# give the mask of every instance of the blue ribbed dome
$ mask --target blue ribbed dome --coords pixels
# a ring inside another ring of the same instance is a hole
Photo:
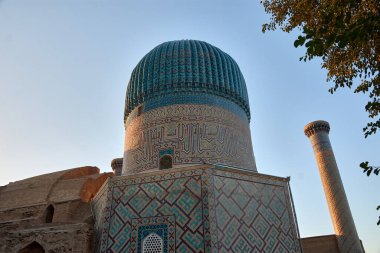
[[[174,97],[179,96],[186,97],[189,93],[201,95],[208,94],[215,96],[222,97],[238,105],[245,113],[249,121],[250,115],[249,104],[246,85],[242,74],[237,64],[230,56],[219,49],[205,42],[192,40],[169,41],[159,45],[142,58],[133,71],[127,88],[125,112],[125,120],[130,112],[140,104],[155,100],[165,100],[166,97]]]

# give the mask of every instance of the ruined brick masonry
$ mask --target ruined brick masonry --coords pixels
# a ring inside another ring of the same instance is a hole
[[[111,174],[99,174],[99,169],[95,167],[82,167],[39,176],[11,183],[0,188],[0,252],[6,253],[21,252],[19,253],[32,252],[74,252],[78,253],[89,252],[93,252],[94,248],[94,234],[92,222],[92,214],[89,202],[110,175]]]

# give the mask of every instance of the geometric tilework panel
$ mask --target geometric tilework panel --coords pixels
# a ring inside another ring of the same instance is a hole
[[[220,175],[213,177],[214,187],[214,203],[215,219],[217,234],[216,236],[218,252],[300,252],[299,243],[296,235],[295,226],[292,220],[292,211],[288,200],[285,187],[280,185],[274,185],[269,182],[254,182],[249,180],[249,177],[245,178],[236,178],[231,172]]]
[[[200,166],[172,169],[147,173],[133,176],[121,176],[110,178],[94,199],[92,204],[95,216],[95,226],[97,237],[97,252],[103,253],[142,252],[143,242],[148,236],[162,239],[162,246],[163,252],[173,253],[178,252],[278,252],[288,253],[300,252],[300,245],[287,180],[251,172],[243,172],[239,170],[205,166]]]
[[[111,185],[109,216],[104,219],[106,230],[102,239],[100,252],[142,252],[142,242],[148,235],[155,233],[163,239],[163,252],[207,252],[211,246],[208,221],[208,206],[207,181],[201,170],[184,173],[169,173],[153,176],[131,178],[127,177],[119,177],[123,180],[112,180]]]
[[[99,191],[97,195],[91,203],[92,205],[93,214],[95,219],[95,225],[94,223],[95,231],[95,238],[96,236],[95,245],[95,249],[97,249],[96,253],[100,247],[100,243],[102,234],[103,222],[104,219],[107,202],[107,185],[104,185]]]

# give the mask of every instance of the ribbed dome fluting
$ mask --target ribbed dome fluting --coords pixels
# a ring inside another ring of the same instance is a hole
[[[239,105],[250,120],[250,112],[246,85],[243,77],[237,64],[230,56],[219,49],[205,42],[193,40],[169,41],[159,45],[142,58],[133,71],[127,88],[125,112],[125,119],[136,106],[152,99],[168,95],[183,94],[189,92],[210,94],[225,98]]]

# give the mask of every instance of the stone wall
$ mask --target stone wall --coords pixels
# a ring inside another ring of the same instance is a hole
[[[109,173],[99,174],[99,169],[95,167],[91,167],[87,166],[43,175],[14,182],[0,188],[0,252],[9,253],[30,252],[48,252],[52,253],[71,252],[83,253],[92,252],[94,248],[92,211],[89,202],[110,175]],[[24,248],[28,246],[29,244],[30,248]]]
[[[335,235],[328,235],[324,236],[318,236],[314,237],[302,238],[301,241],[303,248],[304,253],[322,253],[320,252],[327,253],[340,253]]]
[[[46,253],[61,253],[65,252],[80,253],[93,253],[93,230],[91,225],[87,224],[74,224],[72,225],[54,225],[30,229],[21,229],[9,231],[0,230],[0,252],[5,253],[17,253],[22,249],[31,243],[36,242],[41,245]]]
[[[22,222],[20,223],[30,222],[34,224],[43,222],[43,218],[46,208],[51,204],[54,208],[54,217],[53,222],[82,222],[91,216],[91,211],[88,203],[105,181],[112,173],[99,174],[99,168],[87,166],[69,170],[61,171],[43,175],[14,182],[0,188],[0,228],[2,223]]]
[[[6,222],[11,222],[15,220],[21,220],[28,221],[32,221],[36,220],[38,223],[40,219],[45,207],[45,205],[40,205],[36,204],[38,205],[27,206],[16,208],[2,209],[0,212],[0,224]]]

